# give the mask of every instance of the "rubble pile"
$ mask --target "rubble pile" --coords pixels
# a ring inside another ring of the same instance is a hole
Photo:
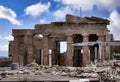
[[[25,67],[21,68],[18,70],[14,70],[8,69],[10,70],[5,69],[1,69],[0,71],[1,77],[3,74],[5,78],[6,75],[6,77],[10,75],[12,76],[13,75],[55,75],[66,76],[80,78],[96,78],[106,80],[113,80],[120,79],[120,68],[119,66],[120,62],[116,61],[118,62],[112,62],[112,65],[110,61],[109,64],[107,61],[105,64],[105,62],[101,64],[98,63],[97,65],[92,64],[85,67],[68,67],[55,65],[51,67],[43,65],[39,65],[36,63],[32,63],[28,65]]]

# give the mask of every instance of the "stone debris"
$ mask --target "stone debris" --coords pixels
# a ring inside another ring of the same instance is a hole
[[[97,78],[98,76],[98,74],[96,73],[81,73],[81,75],[79,77],[92,78],[90,77],[94,78]]]
[[[67,76],[68,74],[66,72],[62,72],[61,75],[62,76]]]
[[[35,62],[30,63],[32,64],[28,64],[25,66],[30,67],[38,67],[39,65]]]
[[[41,71],[37,71],[33,74],[38,75],[43,75],[43,72]]]
[[[13,75],[27,75],[25,74],[30,75],[58,75],[71,77],[82,78],[97,78],[105,80],[114,80],[119,79],[120,81],[120,68],[119,66],[120,62],[116,61],[118,62],[114,61],[113,63],[113,60],[111,65],[111,62],[105,62],[100,65],[99,66],[99,62],[97,65],[91,64],[85,67],[72,67],[60,66],[56,65],[51,67],[43,65],[38,65],[37,63],[33,62],[25,67],[21,68],[18,69],[20,70],[13,70],[1,69],[0,72],[2,78],[4,78],[10,75],[12,76]],[[116,64],[117,62],[117,66]]]
[[[1,77],[4,78],[6,78],[6,73],[1,73]]]

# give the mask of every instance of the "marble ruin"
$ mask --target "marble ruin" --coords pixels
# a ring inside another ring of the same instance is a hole
[[[9,55],[12,59],[12,62],[15,63],[19,63],[20,66],[25,66],[23,65],[29,64],[34,61],[40,65],[48,65],[53,66],[51,65],[70,66],[78,67],[81,66],[85,66],[90,63],[95,61],[95,53],[97,53],[98,54],[97,58],[98,60],[96,61],[99,61],[99,53],[98,49],[99,49],[98,45],[90,46],[72,46],[73,43],[90,42],[95,42],[99,41],[104,42],[110,42],[114,41],[113,36],[112,34],[109,34],[109,30],[107,29],[107,25],[109,25],[109,20],[101,18],[95,17],[87,17],[81,18],[76,16],[70,15],[66,15],[66,19],[65,22],[53,22],[50,24],[36,24],[34,29],[13,29],[12,34],[14,38],[14,41],[10,41],[9,46]],[[120,53],[120,46],[102,46],[102,51],[101,49],[102,56],[101,60],[108,60],[112,58],[112,54],[116,53]],[[60,52],[60,48],[61,42],[66,42],[67,44],[67,48],[66,52],[62,53]],[[97,50],[98,52],[95,52],[95,47],[97,47]]]

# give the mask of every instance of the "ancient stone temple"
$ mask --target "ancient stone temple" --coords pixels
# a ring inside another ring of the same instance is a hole
[[[9,56],[12,57],[12,61],[15,63],[19,63],[21,65],[25,65],[30,63],[36,60],[37,63],[43,65],[47,65],[51,64],[52,65],[71,66],[85,66],[91,62],[94,62],[95,58],[95,46],[72,46],[73,43],[88,42],[104,41],[103,42],[109,41],[113,41],[113,37],[110,33],[109,35],[109,30],[107,29],[107,25],[109,25],[109,21],[106,19],[104,19],[96,17],[86,17],[82,18],[75,16],[70,15],[66,15],[66,19],[65,22],[53,22],[50,24],[36,24],[34,29],[13,29],[12,34],[14,38],[14,41],[10,41],[9,46]],[[107,60],[111,58],[111,53],[112,55],[114,51],[113,50],[110,46],[103,46],[102,51],[102,60]],[[60,48],[61,42],[66,42],[67,44],[66,51],[63,53],[60,52]]]

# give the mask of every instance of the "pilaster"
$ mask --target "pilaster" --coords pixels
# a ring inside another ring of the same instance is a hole
[[[19,49],[18,44],[16,41],[14,44],[14,51],[12,59],[13,63],[19,63],[19,52],[18,47]]]
[[[82,60],[82,65],[85,66],[90,63],[89,48],[89,46],[83,46],[83,53],[82,57],[83,61]],[[88,42],[89,40],[89,35],[83,35],[83,42]]]
[[[106,56],[105,53],[106,51],[104,46],[101,46],[101,50],[100,50],[101,52],[99,52],[99,55],[101,53],[101,57],[102,59],[100,59],[100,57],[99,57],[100,61],[103,61],[105,59],[105,56]],[[105,41],[105,35],[102,34],[98,34],[98,41],[104,42]],[[100,49],[100,48],[99,48]],[[100,56],[100,55],[99,56]]]
[[[110,60],[110,50],[111,50],[110,46],[106,46],[106,54],[105,52],[106,56],[106,59],[109,60]],[[106,37],[106,42],[112,41],[111,40],[111,34],[107,34]]]
[[[30,34],[28,37],[27,52],[27,62],[28,64],[32,62],[33,62],[33,38]]]
[[[73,39],[72,35],[67,35],[67,48],[66,61],[66,66],[73,66],[73,49],[72,42],[73,44]]]
[[[18,48],[19,50],[18,40],[18,36],[14,35],[14,53],[11,55],[13,55],[12,59],[13,63],[19,63],[19,52]]]
[[[43,39],[43,63],[44,65],[48,65],[49,63],[48,58],[49,54],[48,41],[48,35],[42,35],[44,36]]]

